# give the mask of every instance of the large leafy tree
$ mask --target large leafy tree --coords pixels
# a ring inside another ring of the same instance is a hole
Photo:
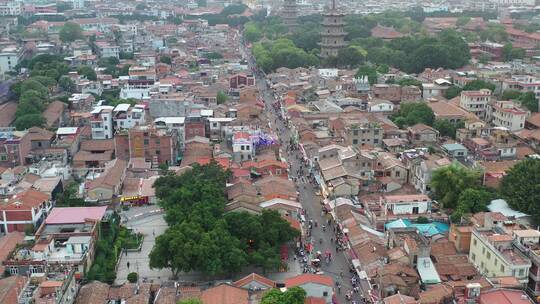
[[[495,84],[494,84],[490,82],[478,79],[476,79],[466,84],[463,88],[464,91],[487,89],[491,90],[493,92],[496,88]]]
[[[458,199],[463,191],[469,188],[477,188],[480,186],[481,176],[480,172],[466,168],[460,165],[452,164],[452,165],[441,168],[434,171],[432,176],[431,185],[436,198],[441,203],[444,208],[456,208],[458,204]]]
[[[23,115],[17,118],[14,123],[17,130],[25,130],[34,126],[41,127],[45,125],[45,118],[39,113],[35,114],[29,114]]]
[[[397,115],[392,118],[395,123],[400,127],[411,126],[415,124],[422,123],[430,126],[433,125],[435,118],[434,114],[431,108],[424,102],[412,102],[402,104],[399,111]]]
[[[83,65],[78,68],[77,71],[78,74],[83,76],[87,79],[93,81],[97,80],[97,75],[93,68],[89,66]]]
[[[293,287],[283,292],[278,289],[273,289],[268,292],[264,294],[261,300],[261,304],[303,304],[305,300],[306,296],[306,291],[299,287]]]
[[[456,210],[454,212],[452,215],[452,219],[455,221],[459,221],[461,217],[465,214],[470,213],[475,213],[489,210],[488,209],[487,206],[494,197],[493,193],[481,188],[477,189],[469,188],[462,192],[459,196]]]
[[[200,271],[208,275],[220,275],[238,272],[245,266],[249,264],[261,267],[265,270],[278,268],[281,264],[279,250],[281,245],[291,240],[299,234],[275,211],[264,211],[260,216],[241,213],[224,214],[224,208],[227,201],[225,195],[225,183],[230,173],[222,170],[220,166],[213,162],[204,166],[194,165],[191,170],[179,176],[170,174],[160,178],[155,182],[156,194],[160,201],[160,205],[166,210],[165,218],[170,228],[156,239],[156,243],[150,255],[150,266],[154,268],[170,268],[175,276],[180,272]]]
[[[538,112],[539,110],[538,100],[537,100],[535,95],[534,92],[525,92],[527,93],[523,93],[520,97],[519,100],[523,106],[527,109],[532,112]]]
[[[61,41],[64,42],[72,42],[76,40],[84,38],[83,33],[81,28],[78,24],[70,22],[66,22],[62,28],[60,29],[59,36]]]
[[[518,210],[531,215],[538,221],[540,220],[540,209],[538,206],[538,202],[540,202],[540,160],[536,159],[527,159],[518,163],[507,172],[500,185],[499,191],[503,199],[507,201],[510,206]]]

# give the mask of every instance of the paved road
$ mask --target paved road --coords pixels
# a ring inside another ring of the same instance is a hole
[[[296,178],[300,196],[300,201],[308,216],[307,221],[311,219],[319,223],[318,227],[314,227],[312,230],[311,240],[313,240],[314,252],[320,251],[324,254],[327,250],[332,253],[332,262],[327,266],[323,261],[321,269],[326,275],[332,276],[335,282],[340,282],[341,286],[341,291],[336,290],[338,299],[340,303],[345,303],[345,293],[352,289],[351,280],[351,276],[349,272],[349,262],[343,252],[336,252],[334,243],[330,239],[336,239],[332,228],[327,228],[324,232],[321,224],[325,222],[326,218],[321,215],[322,208],[321,199],[315,193],[317,189],[310,183],[305,175],[296,173],[300,169],[301,160],[300,151],[296,150],[290,151],[286,149],[292,135],[290,130],[280,118],[274,109],[273,105],[275,101],[273,93],[267,86],[264,78],[259,75],[257,77],[257,84],[266,105],[266,112],[269,117],[272,127],[277,133],[282,142],[282,156],[286,157],[290,167],[290,176]],[[256,67],[255,63],[245,48],[243,52],[248,61],[250,68]],[[354,294],[353,299],[360,299],[360,294]],[[366,288],[365,282],[361,282],[362,289]],[[321,245],[320,239],[323,240]]]
[[[114,283],[121,284],[127,282],[127,274],[131,272],[138,272],[140,279],[147,278],[149,281],[160,282],[168,281],[172,274],[172,272],[167,268],[161,270],[157,269],[150,269],[149,264],[149,254],[152,249],[155,242],[155,238],[166,231],[167,225],[162,214],[154,214],[146,217],[136,217],[126,223],[126,226],[132,228],[137,232],[142,233],[144,237],[142,248],[140,252],[129,252],[121,255],[119,265],[117,271],[117,277]],[[145,207],[139,208],[135,207],[130,210],[131,216],[141,212]],[[129,261],[129,268],[126,266]],[[151,210],[152,206],[147,208]]]

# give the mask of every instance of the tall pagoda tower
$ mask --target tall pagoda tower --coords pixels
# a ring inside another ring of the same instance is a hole
[[[297,29],[298,23],[297,21],[298,9],[296,0],[284,0],[283,5],[281,16],[283,22],[288,28],[290,33]]]
[[[321,40],[320,45],[321,49],[320,56],[324,58],[338,55],[338,51],[346,46],[345,38],[347,34],[344,29],[346,24],[344,20],[345,14],[338,9],[336,5],[336,0],[332,0],[331,8],[323,13],[323,18],[322,25],[323,29],[321,33]]]

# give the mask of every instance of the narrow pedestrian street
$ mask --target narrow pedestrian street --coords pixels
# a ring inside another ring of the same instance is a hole
[[[256,73],[256,80],[261,97],[265,103],[265,107],[271,126],[278,136],[282,146],[281,155],[289,164],[289,175],[291,179],[295,180],[299,194],[299,198],[306,215],[306,223],[304,223],[307,231],[310,220],[317,224],[312,227],[310,237],[305,239],[311,241],[313,245],[312,254],[320,251],[323,255],[327,252],[330,252],[332,257],[330,263],[326,263],[322,258],[320,270],[326,275],[331,276],[336,284],[335,289],[339,303],[347,303],[345,294],[353,289],[351,280],[352,276],[349,270],[351,266],[346,256],[344,251],[338,251],[335,243],[336,237],[333,226],[329,226],[327,221],[329,218],[324,214],[321,202],[322,198],[316,194],[317,191],[316,184],[311,182],[307,175],[305,166],[302,166],[302,156],[300,150],[296,149],[288,149],[289,144],[293,135],[286,123],[280,116],[274,105],[276,101],[273,94],[272,90],[268,88],[266,80],[262,75]],[[369,282],[361,280],[359,286],[361,290],[357,293],[353,293],[352,299],[358,301],[362,298],[363,293],[367,294],[369,290]],[[244,51],[250,68],[256,69],[256,64],[246,48]],[[336,288],[338,283],[341,288]]]

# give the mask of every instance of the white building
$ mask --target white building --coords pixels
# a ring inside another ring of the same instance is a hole
[[[439,85],[434,83],[423,83],[422,86],[422,91],[423,97],[425,100],[436,97],[443,96],[446,91],[448,88],[448,86]]]
[[[73,9],[81,9],[85,8],[85,0],[72,0]]]
[[[0,3],[0,16],[16,16],[21,15],[23,10],[22,3],[23,2],[13,1],[7,1],[9,2],[4,2]]]
[[[502,87],[503,91],[506,90],[517,90],[523,93],[528,92],[534,92],[537,99],[540,99],[540,79],[530,75],[512,75],[511,79],[507,79],[503,80]]]
[[[385,215],[402,215],[421,214],[425,214],[431,211],[431,206],[432,200],[426,195],[420,194],[422,195],[393,195],[385,196],[380,198],[381,204],[384,204]]]
[[[368,102],[368,111],[370,112],[383,113],[392,113],[394,109],[394,104],[391,102],[387,100],[373,100]]]
[[[18,58],[17,49],[13,47],[9,47],[11,48],[6,48],[1,51],[0,54],[0,76],[1,76],[8,72],[13,70],[18,63]]]
[[[112,57],[119,58],[119,54],[120,50],[119,46],[110,44],[106,42],[96,42],[96,44],[99,49],[99,53],[102,58]]]
[[[92,139],[108,139],[113,138],[113,111],[114,107],[110,106],[98,106],[91,111],[92,116],[91,119]]]
[[[143,105],[137,105],[134,107],[132,107],[128,104],[119,104],[114,108],[113,113],[114,124],[117,129],[128,129],[140,125],[144,125],[145,121],[145,111]]]
[[[494,3],[500,6],[535,6],[536,2],[535,0],[491,0],[490,2]]]
[[[488,118],[487,111],[488,104],[491,102],[491,91],[488,89],[482,89],[478,91],[462,91],[460,99],[460,107],[474,114],[479,118],[484,120]]]
[[[515,105],[512,101],[495,101],[491,106],[492,123],[497,126],[506,128],[513,132],[521,130],[524,128],[525,121],[530,113]]]
[[[244,132],[238,132],[233,135],[232,143],[233,157],[234,161],[243,161],[252,160],[255,155],[255,146],[250,133]]]

